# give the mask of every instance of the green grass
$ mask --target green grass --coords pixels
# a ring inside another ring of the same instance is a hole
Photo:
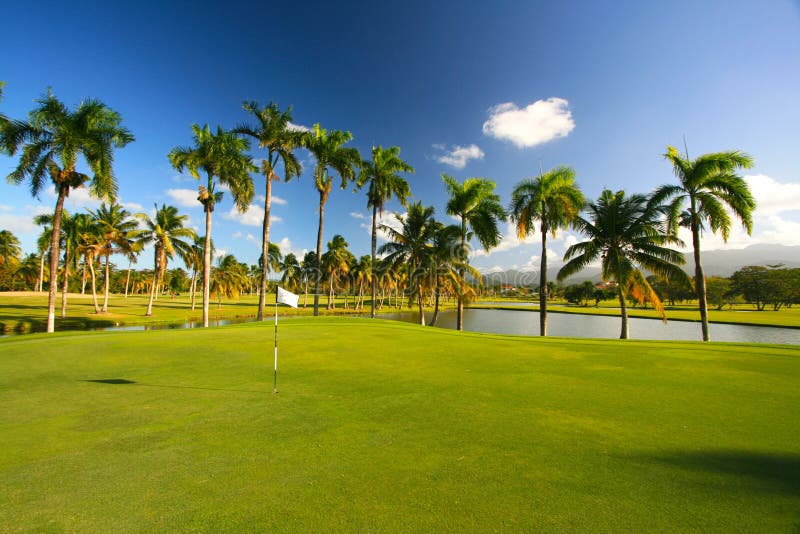
[[[782,327],[791,328],[800,328],[800,307],[782,308],[776,312],[771,309],[757,311],[753,305],[739,304],[731,309],[727,308],[723,310],[709,309],[709,320],[716,323]],[[619,316],[619,308],[616,302],[606,301],[600,303],[599,307],[591,306],[582,306],[564,303],[558,303],[548,304],[548,312],[594,315]],[[674,306],[665,306],[668,320],[695,321],[699,322],[699,312],[695,304],[682,304]],[[504,306],[500,304],[485,305],[477,302],[471,306],[477,308],[538,311],[538,303],[534,303],[528,300],[529,306]],[[629,307],[628,311],[629,317],[660,319],[655,310]],[[491,299],[490,302],[523,302],[519,300],[503,299]]]
[[[110,295],[108,313],[95,314],[91,294],[68,294],[67,318],[60,317],[61,297],[59,293],[56,304],[56,330],[82,330],[123,325],[168,324],[202,321],[202,295],[198,296],[195,310],[191,309],[189,296],[162,297],[155,301],[152,316],[145,316],[149,297],[143,295],[133,295],[126,298],[120,295]],[[0,333],[22,333],[34,331],[45,331],[47,320],[47,294],[28,292],[0,292]],[[219,304],[214,298],[209,305],[210,320],[255,317],[257,312],[258,296],[244,295],[237,299],[224,299]],[[324,315],[337,315],[359,313],[369,313],[369,298],[365,302],[364,311],[354,312],[353,307],[353,298],[349,297],[349,308],[345,309],[342,296],[335,298],[337,308],[329,311],[325,309],[328,300],[326,295],[320,297],[320,313]],[[279,315],[313,315],[313,295],[308,296],[308,307],[303,308],[304,295],[300,295],[300,308],[294,309],[283,306],[279,307]],[[274,313],[275,294],[267,294],[268,314]],[[397,311],[388,306],[388,300],[384,305],[383,312]],[[102,294],[98,301],[102,307]]]
[[[800,528],[800,348],[768,345],[544,339],[460,333],[393,322],[331,317],[288,319],[281,326],[279,395],[272,396],[272,326],[256,323],[201,330],[38,334],[0,339],[0,526],[8,531],[240,531],[610,531],[791,531]]]

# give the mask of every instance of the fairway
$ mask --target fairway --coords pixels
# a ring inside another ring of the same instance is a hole
[[[281,320],[278,396],[272,394],[272,323],[255,323],[210,329],[40,334],[0,339],[0,530],[7,531],[425,531],[571,530],[582,531],[794,531],[800,527],[800,348],[783,346],[534,338],[462,333],[381,320],[323,317]]]

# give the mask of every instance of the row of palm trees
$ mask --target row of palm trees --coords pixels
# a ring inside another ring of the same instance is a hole
[[[291,108],[282,111],[274,102],[262,107],[256,102],[246,102],[243,108],[256,122],[242,124],[231,130],[192,125],[193,146],[175,148],[167,155],[174,168],[201,180],[198,198],[205,212],[205,236],[200,247],[203,288],[203,324],[207,327],[212,265],[212,213],[227,187],[239,211],[247,210],[255,193],[251,173],[260,170],[266,180],[261,258],[268,258],[272,181],[280,179],[277,169],[282,168],[284,182],[300,175],[302,169],[294,151],[303,147],[315,157],[314,186],[319,198],[316,258],[323,258],[324,207],[338,175],[342,189],[352,183],[367,190],[367,206],[372,209],[371,265],[378,265],[377,253],[386,254],[390,263],[406,262],[412,273],[422,269],[439,242],[447,243],[451,234],[459,239],[446,264],[453,267],[457,300],[457,328],[463,329],[463,307],[468,298],[469,244],[474,238],[488,251],[500,242],[499,224],[509,215],[521,237],[533,233],[538,222],[542,240],[540,295],[540,334],[547,335],[547,237],[562,228],[575,227],[590,239],[569,248],[564,258],[569,260],[560,273],[566,276],[592,261],[601,260],[604,279],[618,281],[621,300],[626,294],[647,299],[652,293],[640,269],[681,276],[665,264],[679,264],[677,252],[665,246],[682,244],[676,237],[678,226],[691,230],[695,263],[695,277],[704,341],[709,339],[704,277],[700,255],[700,235],[704,231],[720,232],[726,240],[732,226],[729,211],[751,232],[755,202],[738,170],[752,166],[751,157],[735,151],[706,154],[693,160],[669,146],[665,155],[672,165],[679,183],[662,186],[649,197],[604,191],[596,203],[586,204],[569,167],[558,167],[516,184],[508,211],[503,208],[491,179],[470,178],[461,183],[446,174],[443,179],[449,195],[447,213],[459,219],[459,228],[444,231],[420,203],[410,206],[407,217],[398,220],[403,230],[384,227],[392,241],[377,250],[378,219],[389,199],[396,198],[404,207],[412,193],[401,173],[411,173],[415,170],[399,157],[399,148],[372,147],[371,161],[363,161],[357,149],[345,146],[353,137],[348,131],[326,130],[316,123],[310,131],[292,124]],[[113,150],[134,141],[133,135],[121,125],[121,116],[97,100],[83,100],[73,112],[48,91],[25,121],[0,116],[0,149],[13,157],[19,152],[19,163],[7,178],[14,183],[28,182],[35,197],[49,181],[56,187],[57,199],[51,222],[50,273],[57,271],[64,200],[72,189],[87,185],[95,195],[113,202],[118,188],[113,172]],[[156,245],[156,279],[177,245],[159,241],[159,222],[152,221],[149,237]],[[258,318],[263,318],[269,261],[262,261]],[[54,330],[55,277],[51,277],[48,307],[48,333]],[[252,141],[267,152],[259,168],[248,153]],[[322,276],[315,276],[314,315],[318,314]],[[375,313],[377,278],[371,277],[372,317]],[[85,160],[93,176],[77,171],[79,156]],[[339,273],[345,269],[343,257],[330,258]],[[89,253],[105,255],[107,268],[111,245]],[[422,306],[422,285],[416,283],[418,302]],[[589,218],[580,217],[586,209]]]

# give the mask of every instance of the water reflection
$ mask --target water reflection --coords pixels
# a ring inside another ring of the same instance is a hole
[[[539,313],[535,311],[524,311],[465,309],[464,314],[464,329],[468,331],[492,333],[537,336],[539,332]],[[620,331],[620,317],[551,313],[548,316],[548,335],[566,337],[599,338],[618,338]],[[754,326],[719,324],[711,323],[711,338],[716,341],[800,344],[800,330],[796,329]],[[700,327],[698,323],[682,321],[671,321],[666,324],[658,320],[634,318],[629,318],[629,335],[631,339],[670,340],[701,340]],[[455,329],[456,311],[444,311],[439,314],[436,327]],[[402,312],[382,315],[383,318],[418,323],[418,313]],[[425,319],[430,320],[432,314],[427,314]]]

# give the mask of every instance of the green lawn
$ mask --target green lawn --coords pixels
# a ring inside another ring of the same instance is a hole
[[[191,309],[189,296],[162,297],[154,302],[152,317],[145,316],[149,297],[144,295],[124,296],[110,295],[108,313],[95,314],[91,294],[68,294],[67,318],[61,319],[61,297],[59,293],[56,305],[56,331],[67,330],[102,328],[119,325],[168,324],[202,321],[202,296],[198,296],[195,310]],[[47,294],[30,292],[0,292],[0,333],[45,331],[47,319]],[[220,304],[213,298],[209,308],[210,320],[248,317],[256,317],[258,301],[257,295],[244,295],[237,299],[223,299]],[[320,298],[320,311],[323,315],[356,313],[353,309],[353,297],[349,298],[349,308],[345,309],[343,297],[336,297],[336,309],[329,311],[325,309],[328,300],[326,295]],[[301,293],[299,309],[293,309],[283,306],[279,308],[280,315],[313,315],[313,295],[308,295],[308,307],[303,308],[304,297]],[[276,295],[272,293],[267,296],[267,303],[274,305]],[[369,313],[369,299],[366,299],[364,311],[358,313]],[[385,300],[383,311],[394,311]],[[267,314],[274,313],[274,307],[268,307]],[[102,307],[102,294],[98,300]]]
[[[394,322],[329,317],[288,319],[281,326],[279,396],[272,395],[272,325],[254,323],[220,328],[139,332],[38,334],[0,339],[0,529],[11,531],[405,531],[796,531],[800,520],[800,348],[786,346],[546,339],[460,333]]]
[[[800,307],[782,308],[776,312],[771,309],[757,311],[753,305],[740,304],[731,309],[727,307],[723,310],[709,309],[709,322],[763,326],[771,326],[793,328],[800,328]],[[610,301],[600,302],[600,307],[575,305],[561,302],[548,305],[548,312],[596,315],[619,316],[619,310],[618,303]],[[682,304],[674,306],[666,306],[666,312],[668,320],[699,321],[699,312],[696,304]],[[479,302],[474,303],[471,307],[495,309],[523,310],[538,311],[538,303],[514,299],[490,299],[489,302],[502,302],[506,300],[510,303],[526,302],[531,305],[522,307],[517,305],[507,306],[500,304],[483,304]],[[628,315],[632,317],[659,319],[658,314],[652,309],[644,309],[628,307]]]

